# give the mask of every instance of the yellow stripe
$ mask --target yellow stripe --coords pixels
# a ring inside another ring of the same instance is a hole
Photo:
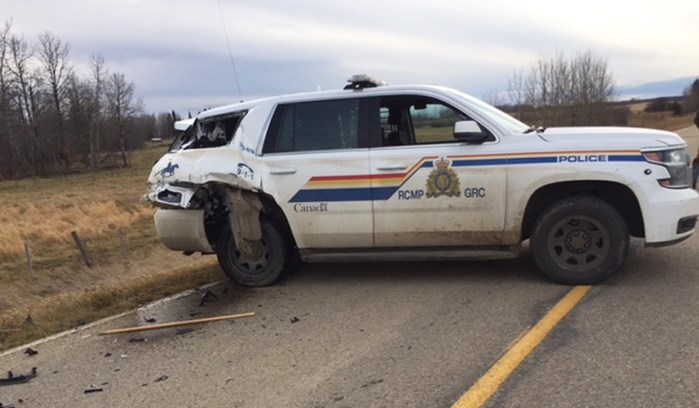
[[[491,398],[514,371],[533,351],[546,337],[553,329],[582,299],[590,291],[591,286],[576,286],[562,299],[532,328],[520,337],[483,377],[454,404],[451,408],[464,408],[481,407]]]

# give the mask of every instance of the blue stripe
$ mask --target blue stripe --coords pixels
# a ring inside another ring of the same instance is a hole
[[[375,200],[388,200],[398,189],[399,191],[400,186],[398,187],[386,187],[372,188],[373,198]]]
[[[626,155],[608,155],[608,161],[613,162],[641,162],[645,161],[645,158],[641,155],[636,155],[632,156]]]
[[[461,167],[478,166],[501,165],[507,164],[507,159],[501,158],[503,159],[470,159],[454,160],[452,164],[453,167]]]
[[[507,159],[507,165],[522,164],[528,164],[551,163],[555,163],[559,160],[557,156],[546,156],[542,157],[531,157],[515,158],[511,158]]]
[[[301,190],[296,193],[289,202],[322,202],[345,201],[368,201],[372,200],[372,188],[335,188],[333,189],[315,189]]]
[[[380,187],[378,188],[346,188],[324,189],[311,189],[298,191],[289,201],[290,203],[307,202],[323,202],[354,201],[388,200],[400,187]]]

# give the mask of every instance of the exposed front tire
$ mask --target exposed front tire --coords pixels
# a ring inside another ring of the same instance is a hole
[[[531,238],[530,245],[537,265],[541,272],[555,282],[574,285],[598,283],[608,278],[619,269],[628,252],[629,236],[626,223],[616,209],[602,200],[596,198],[577,196],[558,201],[545,210],[538,219]]]
[[[244,286],[257,287],[270,285],[276,282],[286,269],[289,258],[288,246],[283,236],[272,222],[262,217],[261,223],[262,237],[261,241],[250,241],[246,244],[251,246],[250,256],[244,256],[236,245],[230,227],[224,229],[218,239],[216,251],[219,264],[226,274],[234,281]]]

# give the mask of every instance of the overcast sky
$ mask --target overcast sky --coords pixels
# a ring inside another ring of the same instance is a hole
[[[1,14],[12,20],[12,32],[34,43],[38,34],[47,30],[71,45],[71,60],[87,77],[86,64],[91,54],[102,54],[110,71],[122,72],[134,83],[149,112],[175,110],[184,115],[209,107],[276,94],[341,88],[350,73],[370,73],[392,83],[436,83],[451,86],[484,99],[507,89],[507,81],[515,69],[527,67],[541,57],[562,51],[568,54],[589,50],[606,59],[619,87],[699,76],[699,0],[525,0],[487,0],[483,1],[433,0],[370,1],[266,0],[2,0]],[[231,62],[225,32],[229,38],[236,71]],[[240,92],[234,78],[237,70]]]

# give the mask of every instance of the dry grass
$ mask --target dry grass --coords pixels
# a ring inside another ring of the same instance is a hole
[[[688,127],[693,125],[693,114],[689,114],[677,116],[674,115],[670,112],[632,112],[628,118],[628,126],[649,128],[673,131]]]
[[[153,208],[138,201],[146,191],[145,182],[153,162],[165,152],[166,146],[162,144],[134,153],[132,168],[56,177],[0,182],[0,273],[0,349],[75,326],[78,320],[89,321],[136,306],[140,302],[223,278],[223,274],[215,266],[215,258],[197,256],[189,257],[167,250],[157,241],[152,220]],[[96,262],[96,268],[90,269],[84,265],[70,234],[74,230],[79,232]],[[34,259],[34,274],[29,273],[24,253],[24,242],[30,243]],[[20,323],[30,314],[38,327],[25,327]],[[125,231],[127,246],[122,248],[119,230]]]
[[[93,199],[77,199],[67,196],[59,197],[32,202],[12,203],[4,203],[0,200],[4,212],[0,216],[0,260],[15,260],[24,256],[24,242],[28,241],[37,247],[51,245],[55,243],[65,244],[71,241],[70,231],[77,230],[83,238],[88,240],[100,237],[110,231],[128,229],[131,225],[152,217],[153,212],[151,208],[143,207],[131,211],[120,209],[115,200],[97,201]]]
[[[104,286],[94,286],[79,292],[72,291],[38,301],[28,309],[16,310],[10,313],[5,313],[0,321],[0,350],[8,349],[37,339],[128,310],[131,310],[145,303],[220,279],[222,274],[216,265],[205,266],[195,265],[165,272],[135,277],[127,281]]]

